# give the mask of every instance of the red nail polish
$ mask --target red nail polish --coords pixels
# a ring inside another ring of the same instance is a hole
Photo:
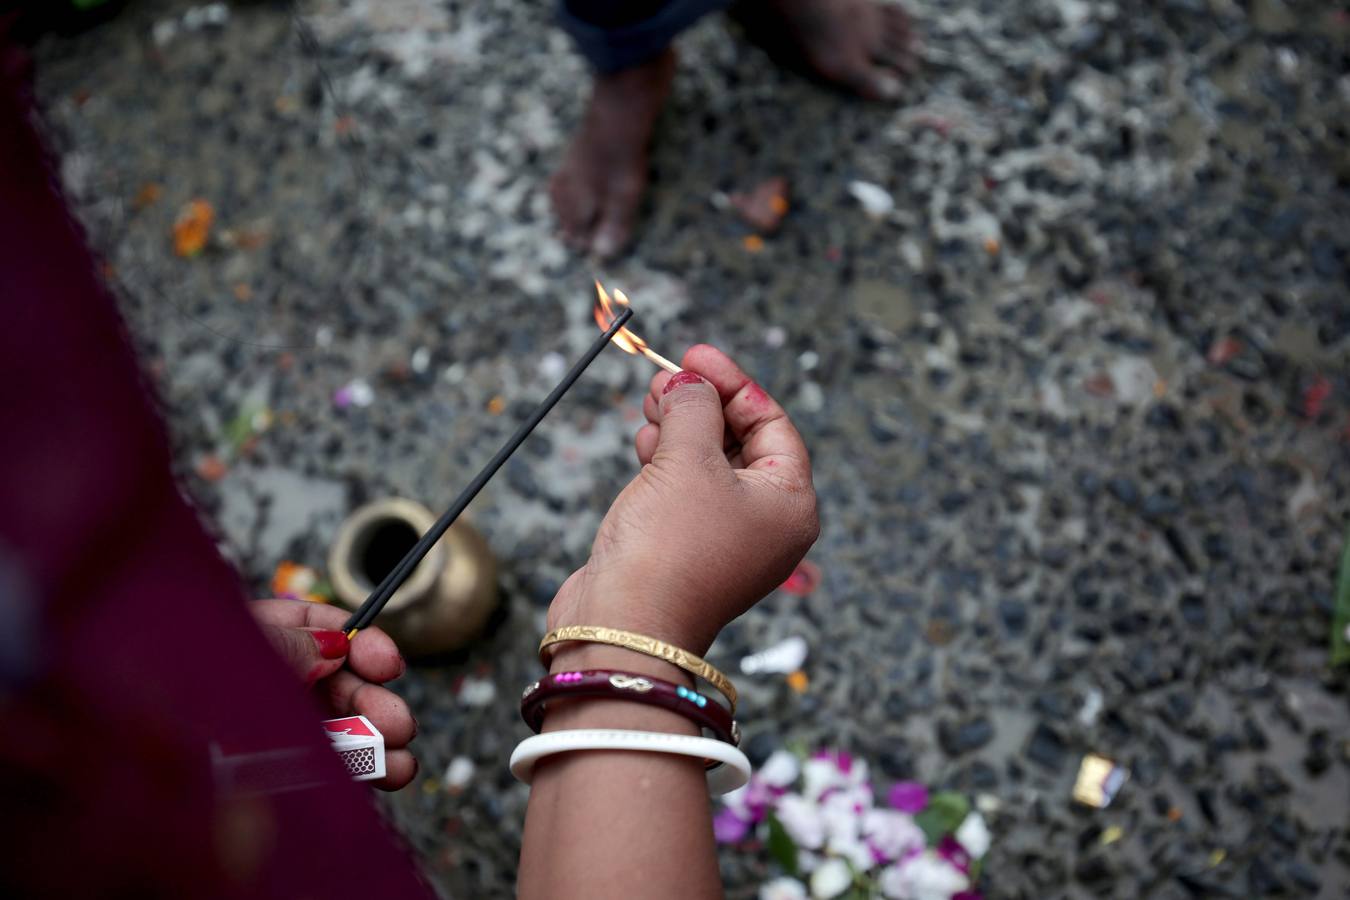
[[[345,634],[340,631],[315,631],[310,633],[318,646],[321,656],[325,659],[331,660],[344,658],[347,654],[349,649],[349,642]]]
[[[698,375],[692,372],[686,371],[682,371],[671,378],[663,389],[662,394],[667,394],[679,386],[698,383],[705,381]]]

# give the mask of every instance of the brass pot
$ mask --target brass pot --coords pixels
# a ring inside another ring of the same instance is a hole
[[[406,657],[426,656],[450,651],[464,646],[481,632],[497,604],[496,562],[484,538],[470,525],[460,518],[446,532],[385,605],[374,623],[391,635]],[[337,603],[354,611],[435,521],[435,516],[419,502],[397,497],[378,500],[358,508],[344,521],[330,550],[328,568]]]

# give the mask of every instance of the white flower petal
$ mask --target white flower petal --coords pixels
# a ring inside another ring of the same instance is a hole
[[[990,833],[983,817],[977,812],[970,812],[954,834],[955,838],[967,852],[973,860],[980,860],[987,852],[991,843]]]
[[[777,750],[764,763],[757,774],[764,783],[776,788],[786,788],[796,780],[801,770],[801,765],[797,757],[789,751],[783,750]]]
[[[779,798],[775,813],[788,835],[798,848],[817,849],[822,845],[825,839],[825,823],[820,810],[816,805],[800,795],[789,793]]]
[[[953,895],[969,888],[969,882],[966,876],[931,849],[921,854],[896,864],[883,871],[878,882],[885,896],[894,900],[949,900]]]
[[[844,777],[833,761],[822,759],[809,759],[802,765],[803,793],[806,797],[812,800],[817,800],[829,789],[845,786]]]
[[[796,879],[784,876],[776,879],[761,886],[758,896],[759,900],[807,900],[808,895],[805,886]]]
[[[881,854],[889,860],[899,859],[914,849],[922,849],[926,843],[925,836],[910,815],[895,810],[879,809],[866,810],[862,818],[861,828],[863,836],[873,844]]]
[[[853,878],[852,873],[847,864],[841,859],[829,859],[824,862],[812,873],[810,881],[811,895],[816,900],[829,900],[843,893],[851,885]]]

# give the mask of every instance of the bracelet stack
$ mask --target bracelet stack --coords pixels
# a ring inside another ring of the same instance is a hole
[[[668,753],[704,759],[710,791],[722,794],[747,784],[752,769],[746,755],[738,749],[741,734],[733,717],[738,694],[727,676],[696,655],[652,637],[599,626],[569,626],[549,632],[540,643],[540,661],[546,667],[550,664],[555,645],[567,641],[601,643],[621,647],[666,661],[713,686],[728,701],[725,707],[701,692],[648,675],[605,669],[562,672],[544,677],[525,688],[522,695],[521,716],[537,735],[522,742],[511,756],[511,771],[519,780],[529,784],[536,761],[548,755],[579,750],[627,750]],[[587,698],[624,700],[659,707],[684,715],[713,738],[653,732],[603,729],[586,729],[539,734],[550,702]]]

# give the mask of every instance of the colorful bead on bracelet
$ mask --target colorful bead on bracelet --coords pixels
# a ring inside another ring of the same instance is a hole
[[[661,707],[679,713],[714,734],[718,739],[734,745],[739,744],[740,734],[738,725],[724,707],[692,689],[650,676],[621,671],[598,669],[557,673],[529,685],[522,694],[521,716],[536,733],[541,730],[548,702],[557,699],[590,697],[628,700]]]

